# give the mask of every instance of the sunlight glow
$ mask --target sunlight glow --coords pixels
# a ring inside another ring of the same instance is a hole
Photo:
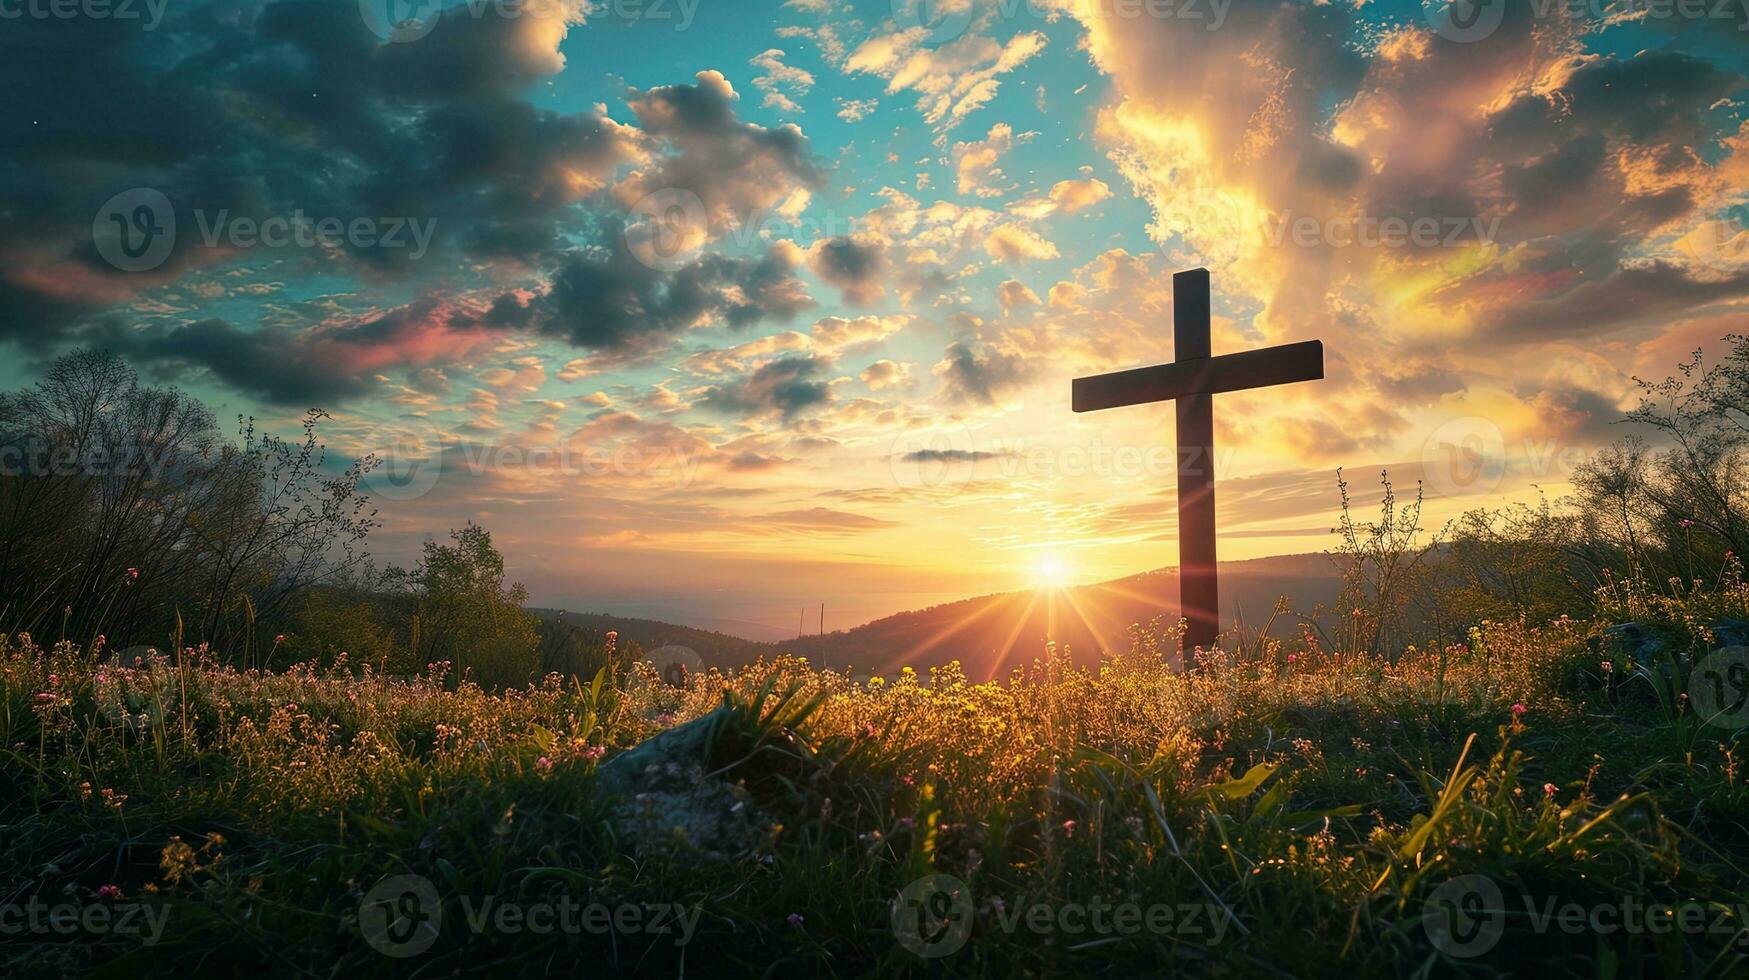
[[[1066,587],[1069,583],[1071,571],[1069,565],[1060,555],[1048,554],[1040,557],[1034,568],[1034,576],[1037,586],[1042,589],[1056,589]]]

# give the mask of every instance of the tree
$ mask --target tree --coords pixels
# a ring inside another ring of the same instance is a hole
[[[486,529],[472,523],[450,533],[451,545],[425,542],[421,563],[411,570],[390,569],[388,580],[399,588],[406,613],[407,643],[422,664],[449,660],[458,675],[464,675],[485,687],[518,686],[530,680],[539,666],[539,620],[524,608],[529,594],[521,583],[505,583],[504,562]]]
[[[61,633],[88,642],[103,631],[122,641],[162,642],[180,622],[189,643],[206,641],[222,652],[249,649],[261,634],[277,631],[290,599],[358,560],[357,547],[376,522],[357,485],[374,461],[366,457],[329,476],[315,427],[325,414],[314,410],[306,416],[301,444],[259,435],[244,422],[242,445],[227,443],[217,432],[210,409],[177,388],[143,386],[132,368],[108,352],[78,351],[57,358],[33,387],[0,396],[0,605],[6,629]]]

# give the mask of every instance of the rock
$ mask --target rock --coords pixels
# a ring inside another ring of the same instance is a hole
[[[1604,630],[1606,651],[1629,657],[1642,664],[1651,664],[1659,653],[1672,645],[1666,637],[1639,623],[1629,622],[1608,627]],[[1708,625],[1714,637],[1713,649],[1731,646],[1749,646],[1749,621],[1732,618],[1721,618]]]
[[[731,718],[730,708],[721,707],[706,715],[668,730],[606,761],[597,772],[598,786],[611,800],[611,816],[616,832],[640,854],[655,851],[692,851],[713,859],[726,859],[767,851],[777,828],[774,820],[758,808],[746,788],[719,776],[707,775],[713,738]]]
[[[1722,618],[1709,625],[1714,637],[1714,647],[1749,646],[1749,621],[1731,618]]]
[[[1638,623],[1629,622],[1608,627],[1604,631],[1607,646],[1605,651],[1629,658],[1637,662],[1648,663],[1654,659],[1657,652],[1664,647],[1665,641],[1653,631]]]

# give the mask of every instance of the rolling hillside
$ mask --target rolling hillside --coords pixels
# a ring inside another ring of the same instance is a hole
[[[1051,591],[1021,591],[982,596],[886,617],[853,629],[772,644],[771,648],[804,655],[819,665],[885,674],[905,665],[921,668],[958,659],[975,680],[1004,674],[1040,653],[1047,638],[1069,647],[1077,660],[1092,661],[1103,650],[1129,648],[1128,627],[1164,616],[1175,620],[1178,608],[1178,572],[1171,567],[1106,582]],[[1340,581],[1328,555],[1306,554],[1221,563],[1223,629],[1233,625],[1236,612],[1254,626],[1267,619],[1280,596],[1287,596],[1301,612],[1334,600]]]

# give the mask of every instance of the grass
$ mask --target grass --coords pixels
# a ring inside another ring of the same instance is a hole
[[[1692,657],[1709,649],[1705,622],[1749,610],[1741,584],[1666,594],[1623,584],[1603,597],[1598,620],[1483,623],[1462,643],[1385,657],[1333,655],[1314,640],[1252,640],[1184,675],[1165,669],[1170,633],[1138,628],[1134,651],[1083,670],[1049,648],[1002,683],[970,684],[954,666],[864,685],[790,657],[671,688],[647,671],[489,693],[434,664],[417,678],[385,678],[347,664],[269,674],[217,666],[198,650],[121,665],[95,650],[10,636],[0,643],[0,795],[0,967],[9,976],[264,971],[324,976],[538,974],[581,967],[606,975],[1158,975],[1181,971],[1208,976],[1749,976],[1749,809],[1741,734],[1699,724],[1685,694]],[[652,842],[611,808],[598,770],[618,752],[727,703],[707,761],[765,832],[746,855],[706,856],[684,838]],[[361,929],[360,906],[384,878],[424,878],[442,919],[417,956],[385,956]],[[1669,651],[1637,664],[1604,643],[1604,627],[1630,614],[1669,636]]]

